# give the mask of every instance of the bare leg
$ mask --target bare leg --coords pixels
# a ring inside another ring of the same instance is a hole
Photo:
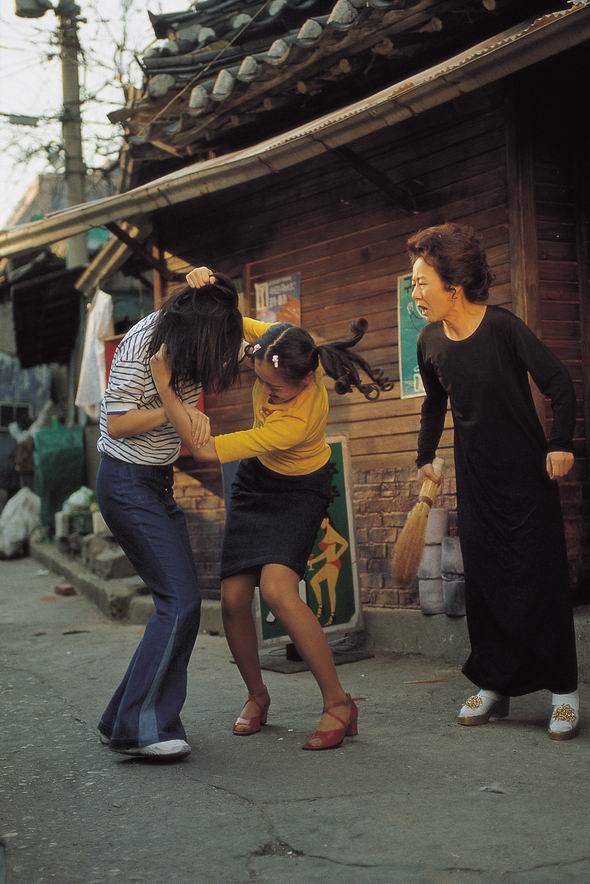
[[[323,568],[314,575],[310,581],[310,585],[314,594],[317,608],[316,617],[319,621],[323,612],[323,606],[321,584]]]
[[[255,625],[251,607],[255,584],[255,576],[248,574],[237,574],[222,581],[222,613],[225,634],[232,654],[248,690],[248,694],[262,700],[266,698],[267,691],[262,679],[258,651],[258,645]],[[248,718],[259,714],[260,709],[253,703],[247,701],[239,717]]]
[[[324,702],[324,708],[341,703],[346,704],[346,694],[339,681],[331,651],[321,627],[313,613],[298,595],[299,577],[293,570],[283,565],[270,564],[263,566],[261,580],[261,592],[266,603],[283,625],[318,682]],[[318,730],[331,730],[342,725],[329,713],[323,713]],[[335,712],[341,717],[346,714],[346,708],[342,707]]]
[[[327,574],[326,579],[330,603],[330,610],[329,625],[333,622],[336,612],[337,601],[336,588],[339,577],[339,569],[330,562],[325,565]]]

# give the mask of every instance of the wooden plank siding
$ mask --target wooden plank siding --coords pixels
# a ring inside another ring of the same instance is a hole
[[[448,220],[471,224],[479,231],[496,277],[490,302],[511,307],[509,236],[506,176],[506,132],[503,99],[500,90],[488,90],[447,105],[354,144],[353,148],[395,184],[407,187],[415,196],[418,214],[404,214],[377,188],[331,155],[275,177],[272,182],[236,196],[241,211],[233,211],[212,201],[209,211],[216,213],[215,225],[206,226],[200,219],[176,221],[162,245],[176,256],[167,260],[171,269],[180,270],[191,264],[209,263],[237,276],[246,265],[249,288],[257,281],[296,270],[302,274],[302,324],[319,339],[334,340],[347,335],[350,321],[363,315],[370,321],[362,347],[362,354],[396,381],[393,391],[383,395],[377,403],[366,401],[358,392],[342,397],[331,393],[331,432],[349,435],[355,470],[374,470],[411,465],[414,461],[421,399],[399,399],[396,300],[396,276],[409,270],[405,240],[418,228]],[[210,397],[206,406],[216,432],[227,432],[249,425],[252,411],[245,388],[250,379],[245,372],[243,386],[220,397]],[[446,449],[453,443],[450,418],[442,440]],[[158,229],[168,229],[163,215]]]
[[[393,544],[417,490],[413,466],[422,399],[399,399],[396,300],[396,276],[409,271],[405,240],[419,228],[446,221],[470,224],[479,232],[495,276],[490,302],[508,307],[522,317],[568,367],[577,393],[576,465],[572,474],[560,484],[573,581],[578,587],[590,573],[589,391],[590,383],[590,272],[588,241],[590,218],[588,187],[579,186],[588,163],[582,151],[572,162],[571,141],[562,137],[568,121],[546,127],[548,114],[558,121],[568,110],[558,107],[567,91],[548,88],[538,71],[489,89],[481,90],[354,143],[351,148],[394,184],[412,193],[417,213],[405,213],[373,184],[332,154],[231,191],[157,213],[158,240],[171,270],[181,272],[196,264],[208,264],[244,281],[246,301],[252,307],[253,283],[297,270],[302,276],[302,324],[320,340],[334,340],[347,335],[351,320],[364,315],[370,324],[360,351],[394,380],[394,390],[369,403],[359,393],[331,397],[330,432],[349,436],[353,462],[360,580],[365,604],[416,604],[415,595],[394,586],[390,565]],[[207,407],[214,433],[229,432],[251,425],[251,371],[243,370],[240,385],[222,396],[208,396]],[[204,530],[218,538],[219,471],[190,467],[210,496],[199,497],[183,478],[187,506],[194,509],[194,534]],[[452,424],[449,415],[441,445],[452,463]],[[200,564],[211,593],[217,593],[213,563]],[[537,390],[536,404],[548,427],[551,411]],[[444,492],[446,506],[454,507],[452,468]]]
[[[589,447],[587,403],[589,389],[587,340],[588,328],[587,304],[588,300],[588,282],[584,275],[587,232],[584,220],[586,208],[580,201],[580,192],[575,183],[575,165],[562,139],[533,139],[534,173],[539,285],[539,333],[546,344],[567,365],[576,389],[577,411],[574,438],[576,462],[573,472],[560,483],[560,488],[573,582],[579,593],[584,593],[581,583],[589,577],[588,562],[590,547],[589,525],[590,517]],[[550,427],[552,419],[550,404],[545,402],[544,415],[546,430]]]

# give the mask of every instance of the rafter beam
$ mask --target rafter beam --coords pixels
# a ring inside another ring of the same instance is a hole
[[[364,158],[348,147],[342,146],[331,149],[342,161],[352,168],[361,176],[369,181],[388,196],[396,207],[407,214],[418,214],[414,196],[405,188],[393,183],[386,174],[377,169]]]
[[[137,255],[143,259],[148,265],[159,272],[162,277],[169,281],[172,280],[173,276],[168,269],[165,263],[154,258],[152,254],[132,237],[115,222],[112,222],[105,225],[107,229],[132,250]]]

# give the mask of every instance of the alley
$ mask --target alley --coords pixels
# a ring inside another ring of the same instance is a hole
[[[552,743],[544,733],[549,697],[538,694],[516,701],[510,720],[481,728],[458,728],[452,715],[469,688],[458,670],[420,658],[379,658],[348,665],[342,675],[351,694],[362,697],[359,737],[330,753],[305,753],[298,748],[319,717],[319,701],[310,675],[267,674],[273,702],[269,726],[260,735],[238,739],[230,733],[232,718],[239,710],[244,693],[222,637],[201,636],[191,667],[189,693],[184,718],[194,754],[185,762],[171,766],[150,765],[110,753],[96,739],[95,722],[141,633],[141,627],[112,624],[84,599],[55,597],[56,575],[41,573],[37,561],[0,562],[0,834],[8,884],[101,884],[112,880],[148,884],[205,884],[337,882],[459,884],[507,882],[587,882],[590,878],[587,811],[589,729],[571,743]],[[590,707],[590,690],[582,690],[582,711]]]

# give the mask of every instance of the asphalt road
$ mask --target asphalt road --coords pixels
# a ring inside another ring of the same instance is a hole
[[[454,712],[471,688],[456,668],[417,657],[373,659],[343,666],[342,679],[353,695],[362,696],[359,736],[333,752],[303,753],[300,746],[317,721],[321,703],[311,675],[267,675],[273,701],[268,728],[249,738],[232,737],[230,727],[245,695],[222,637],[201,636],[191,664],[189,694],[183,717],[194,753],[181,764],[158,766],[113,754],[96,739],[95,724],[141,634],[141,628],[110,623],[86,599],[54,597],[55,575],[39,574],[39,564],[28,559],[0,564],[0,874],[11,884],[101,884],[112,881],[152,884],[312,884],[316,882],[406,884],[465,884],[590,882],[588,802],[590,727],[572,742],[552,743],[545,734],[550,695],[536,694],[516,701],[509,720],[479,728],[461,728],[454,723]],[[590,689],[582,690],[583,709],[590,707]]]

